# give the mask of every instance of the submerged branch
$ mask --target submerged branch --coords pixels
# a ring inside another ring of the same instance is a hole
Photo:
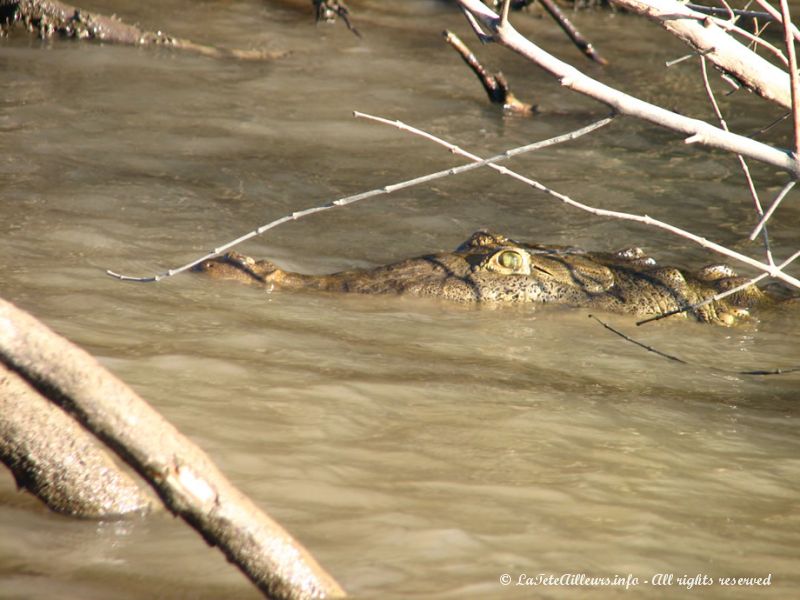
[[[505,77],[499,72],[493,75],[486,70],[474,54],[458,36],[451,32],[446,30],[443,34],[445,41],[453,47],[476,76],[484,88],[491,102],[496,104],[500,104],[506,112],[522,116],[530,116],[536,112],[536,106],[520,101],[511,91]]]
[[[694,364],[679,357],[662,351],[656,348],[638,340],[624,333],[613,327],[604,321],[589,313],[588,317],[592,319],[609,331],[627,341],[649,352],[653,353],[666,359],[687,366],[693,366],[721,373],[737,375],[758,376],[778,375],[792,373],[800,371],[800,366],[795,366],[783,368],[763,369],[735,370],[706,365]]]

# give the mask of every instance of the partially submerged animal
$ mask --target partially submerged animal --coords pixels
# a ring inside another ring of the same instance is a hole
[[[726,265],[708,266],[695,273],[659,265],[639,248],[630,248],[611,253],[587,252],[577,248],[522,243],[494,233],[479,230],[453,252],[427,255],[371,269],[356,269],[325,275],[305,275],[282,270],[268,260],[258,260],[233,252],[200,263],[194,269],[217,279],[232,280],[279,289],[434,297],[460,303],[517,304],[527,303],[558,304],[642,316],[657,315],[687,307],[746,282]],[[774,302],[773,298],[762,289],[752,285],[725,298],[681,313],[702,322],[729,325],[748,315],[751,308]]]

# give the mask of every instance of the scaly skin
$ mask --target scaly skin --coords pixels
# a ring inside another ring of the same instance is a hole
[[[586,252],[576,248],[538,245],[518,242],[497,234],[480,231],[474,234],[453,252],[423,256],[372,269],[359,269],[318,276],[283,271],[270,261],[254,259],[234,252],[200,263],[195,270],[217,279],[232,280],[284,290],[316,290],[330,292],[424,296],[462,303],[517,304],[522,303],[559,304],[643,316],[656,315],[696,303],[746,281],[724,265],[709,266],[694,275],[673,267],[659,266],[638,248],[625,249],[615,253]],[[702,322],[729,325],[748,315],[750,308],[774,302],[765,292],[753,285],[741,292],[683,314]]]

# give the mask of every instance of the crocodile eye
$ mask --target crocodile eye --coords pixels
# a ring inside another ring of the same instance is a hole
[[[516,271],[521,269],[523,265],[523,258],[518,252],[512,251],[503,251],[498,257],[498,264],[505,268]]]

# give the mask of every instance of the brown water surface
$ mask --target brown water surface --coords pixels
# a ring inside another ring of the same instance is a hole
[[[605,115],[604,107],[564,91],[542,72],[500,48],[479,47],[452,6],[428,0],[351,3],[361,41],[339,25],[314,27],[306,3],[149,1],[86,4],[199,42],[293,52],[270,63],[235,62],[167,51],[38,40],[19,34],[0,41],[3,90],[0,102],[0,271],[2,294],[95,355],[210,454],[237,485],[294,533],[354,596],[366,598],[662,597],[689,593],[677,578],[707,574],[716,584],[693,592],[710,597],[800,597],[800,455],[799,376],[759,378],[712,371],[705,365],[735,370],[800,365],[797,315],[780,313],[738,330],[675,321],[636,329],[627,317],[607,319],[646,342],[696,363],[689,367],[668,362],[612,336],[579,310],[477,310],[409,300],[272,293],[182,275],[155,285],[126,284],[106,277],[105,268],[143,276],[180,264],[283,214],[462,163],[441,148],[393,129],[352,119],[353,109],[406,120],[485,156],[575,129]],[[640,244],[664,262],[696,266],[720,259],[667,233],[579,213],[492,172],[480,170],[286,224],[238,249],[304,272],[326,272],[453,248],[476,228],[491,228],[517,238],[608,250]],[[15,489],[10,475],[0,472],[0,598],[254,598],[258,593],[191,530],[166,515],[116,523],[69,520],[49,513]],[[592,136],[513,160],[510,166],[584,202],[659,217],[760,258],[761,249],[745,240],[754,219],[738,167],[730,157],[689,147],[670,133],[621,118]],[[686,50],[654,26],[625,15],[585,11],[575,20],[613,64],[606,70],[586,63],[549,20],[521,17],[519,28],[591,75],[686,114],[709,118],[695,59],[665,70],[663,64]],[[450,27],[473,45],[490,68],[503,68],[519,96],[538,103],[544,113],[533,120],[502,117],[440,37]],[[638,577],[634,591],[623,587],[519,586],[520,575]],[[749,132],[781,112],[739,92],[722,103],[738,109],[729,120],[735,130]],[[777,258],[796,251],[800,207],[787,201],[770,231]],[[786,180],[770,168],[752,165],[758,185],[770,197]],[[767,577],[771,586],[722,588],[718,577]],[[673,574],[672,585],[656,587],[656,574]],[[786,128],[769,135],[786,140]]]

